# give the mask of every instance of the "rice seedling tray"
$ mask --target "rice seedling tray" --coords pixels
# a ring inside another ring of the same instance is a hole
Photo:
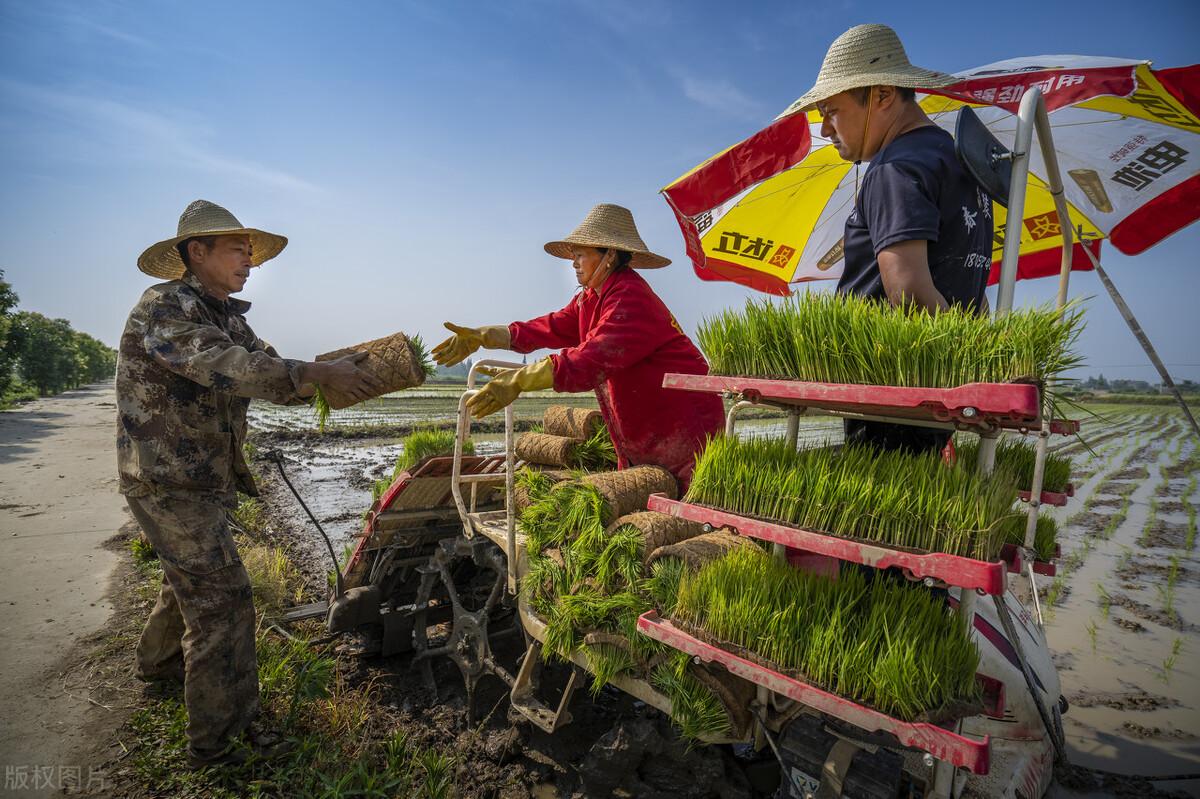
[[[638,619],[638,630],[651,638],[706,662],[717,662],[732,674],[787,697],[868,732],[881,731],[893,736],[903,745],[927,752],[937,758],[977,774],[988,774],[990,762],[990,737],[985,735],[981,741],[960,735],[940,725],[927,722],[906,722],[824,690],[814,685],[779,672],[702,640],[659,616],[656,611],[648,611]],[[983,683],[990,694],[985,702],[990,708],[989,713],[1004,705],[1002,686],[996,681],[983,678]]]
[[[666,513],[695,522],[731,528],[741,535],[880,569],[898,567],[910,576],[920,579],[928,578],[946,585],[979,590],[989,594],[1002,594],[1006,589],[1006,575],[1011,568],[1003,561],[990,562],[954,555],[905,550],[738,515],[707,506],[675,500],[657,494],[650,497],[647,506],[649,510]]]
[[[1001,550],[1000,557],[1006,563],[1010,573],[1021,573],[1025,566],[1025,562],[1020,553],[1020,549],[1012,544],[1004,544]],[[1054,562],[1034,559],[1033,564],[1033,569],[1035,573],[1045,576],[1054,577],[1057,573],[1057,567]],[[1056,544],[1055,549],[1055,559],[1061,558],[1061,546]]]
[[[358,542],[344,570],[344,576],[348,577],[360,566],[376,532],[386,526],[387,516],[393,505],[418,479],[431,478],[444,478],[440,481],[424,480],[423,491],[416,492],[421,495],[412,497],[412,505],[424,509],[442,507],[453,510],[452,493],[448,479],[452,475],[453,457],[439,456],[426,459],[409,471],[402,471],[368,511],[363,530],[355,536]],[[502,476],[505,463],[504,455],[464,456],[462,460],[462,475],[491,475]]]
[[[1068,484],[1063,492],[1053,492],[1043,491],[1041,494],[1041,504],[1059,507],[1065,506],[1070,498],[1074,496],[1075,492],[1073,484]],[[1026,489],[1018,492],[1019,499],[1023,502],[1030,502],[1031,492]]]
[[[952,388],[927,388],[823,383],[727,376],[666,373],[663,382],[664,388],[740,396],[752,402],[763,402],[819,409],[834,413],[850,413],[910,420],[944,422],[968,428],[1028,430],[1040,424],[1041,393],[1036,385],[1024,383],[972,383]],[[1051,433],[1066,435],[1078,432],[1078,421],[1056,420],[1051,423]]]

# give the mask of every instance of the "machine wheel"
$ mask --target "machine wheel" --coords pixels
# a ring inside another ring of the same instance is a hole
[[[516,616],[505,602],[506,565],[503,552],[483,536],[469,539],[460,536],[441,541],[428,563],[418,568],[421,579],[418,587],[413,620],[414,664],[419,664],[427,689],[436,697],[437,691],[430,659],[443,655],[449,657],[458,667],[464,679],[468,723],[475,723],[476,687],[483,676],[491,674],[512,686],[515,679],[511,672],[497,662],[491,647],[492,639],[515,633],[520,628],[504,623]],[[430,640],[433,611],[442,606],[433,597],[444,593],[450,604],[452,613],[449,634],[435,642]]]

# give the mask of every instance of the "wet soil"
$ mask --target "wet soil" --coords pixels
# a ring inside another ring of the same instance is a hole
[[[1111,606],[1119,607],[1145,621],[1175,630],[1182,631],[1192,629],[1192,625],[1186,623],[1176,609],[1167,610],[1139,602],[1122,593],[1111,593]]]
[[[1185,545],[1188,529],[1186,525],[1158,519],[1151,525],[1149,529],[1144,531],[1140,540],[1145,546],[1175,550],[1181,548]]]

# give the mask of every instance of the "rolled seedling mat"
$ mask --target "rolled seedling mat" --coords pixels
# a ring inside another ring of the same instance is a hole
[[[661,492],[673,500],[678,494],[678,486],[674,477],[665,469],[655,466],[639,466],[622,470],[585,475],[580,482],[594,487],[605,501],[609,512],[606,522],[636,511],[645,510],[650,495]]]
[[[662,546],[653,551],[647,559],[648,566],[661,559],[674,558],[682,560],[690,571],[697,571],[706,564],[723,557],[735,549],[742,547],[758,548],[752,541],[725,530],[718,530],[681,541],[677,543]]]
[[[543,415],[543,432],[550,435],[561,436],[583,441],[594,435],[603,423],[603,417],[599,410],[559,405],[551,405],[546,408]]]
[[[648,560],[650,554],[659,548],[702,535],[705,531],[702,524],[660,512],[650,511],[639,511],[619,517],[609,528],[610,533],[624,526],[634,527],[640,532],[643,540],[643,556]]]
[[[383,382],[383,388],[375,396],[421,385],[425,382],[426,375],[421,356],[415,351],[406,335],[399,333],[319,355],[314,359],[319,362],[329,361],[358,352],[366,352],[367,356],[356,364],[359,368]],[[322,385],[322,391],[331,409],[338,410],[355,405],[358,400]]]
[[[752,719],[750,707],[757,693],[754,684],[733,675],[720,666],[688,663],[689,672],[719,699],[729,721],[732,737],[739,739],[749,734]]]
[[[528,432],[518,438],[515,445],[515,453],[518,459],[532,464],[567,467],[571,465],[575,459],[575,452],[579,443],[577,439],[556,434]]]

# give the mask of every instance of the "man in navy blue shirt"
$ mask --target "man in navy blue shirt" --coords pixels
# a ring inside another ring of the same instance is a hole
[[[856,163],[870,161],[857,190],[854,208],[846,222],[844,243],[845,265],[837,290],[898,305],[918,306],[936,312],[956,304],[980,311],[986,310],[984,291],[991,267],[992,211],[990,200],[957,161],[952,136],[932,122],[915,100],[915,88],[937,88],[954,82],[954,77],[911,66],[896,33],[884,25],[859,25],[834,41],[825,59],[815,87],[792,106],[801,111],[816,107],[823,119],[821,135],[831,140],[842,159]],[[883,448],[921,451],[942,449],[949,437],[946,432],[911,426],[846,420],[847,441],[866,441]]]

